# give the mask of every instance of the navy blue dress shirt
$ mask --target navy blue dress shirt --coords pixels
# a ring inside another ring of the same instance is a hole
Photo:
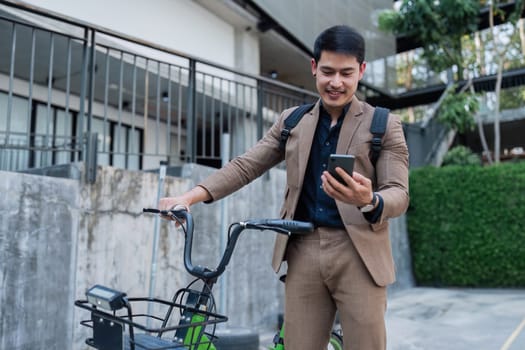
[[[327,169],[330,154],[336,153],[336,148],[342,124],[345,116],[351,104],[345,106],[336,124],[331,128],[331,117],[328,112],[324,109],[321,102],[319,120],[316,129],[305,174],[303,186],[295,216],[296,220],[312,222],[317,227],[329,227],[344,228],[343,222],[338,211],[335,200],[327,195],[322,188],[321,174]],[[379,195],[379,204],[376,210],[369,213],[365,213],[365,218],[372,223],[378,220],[384,203]]]

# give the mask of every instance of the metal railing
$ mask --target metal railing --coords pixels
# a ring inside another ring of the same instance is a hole
[[[131,37],[44,11],[0,0],[0,170],[18,170],[92,159],[95,151],[97,164],[140,170],[158,167],[159,161],[166,161],[170,165],[192,162],[218,167],[221,161],[222,135],[229,134],[231,157],[243,152],[257,141],[285,108],[315,100],[315,93],[262,77],[245,73]]]

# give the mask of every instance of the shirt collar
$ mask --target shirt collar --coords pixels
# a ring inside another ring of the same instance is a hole
[[[351,102],[349,102],[349,103],[345,105],[343,109],[341,114],[338,119],[342,119],[347,113],[351,105]],[[328,114],[328,113],[324,107],[323,104],[322,100],[321,99],[320,104],[321,114]]]

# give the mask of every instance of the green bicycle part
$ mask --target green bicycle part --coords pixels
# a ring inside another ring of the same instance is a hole
[[[326,350],[343,350],[343,342],[341,336],[334,332],[332,332],[329,340],[328,349]],[[284,343],[284,325],[283,325],[276,340],[278,342],[275,342],[273,347],[271,346],[270,345],[269,350],[285,350]]]
[[[285,350],[284,345],[284,325],[283,325],[280,330],[277,338],[277,335],[276,338],[278,339],[274,339],[278,341],[275,344],[274,342],[274,347],[269,347],[269,350]]]
[[[343,341],[341,337],[334,332],[332,332],[329,341],[328,350],[343,350]]]
[[[186,336],[184,340],[184,345],[189,346],[189,350],[216,350],[216,348],[206,334],[204,334],[204,328],[201,324],[200,326],[189,327]],[[204,322],[207,318],[203,315],[199,314],[194,314],[191,319],[191,324],[196,323]]]

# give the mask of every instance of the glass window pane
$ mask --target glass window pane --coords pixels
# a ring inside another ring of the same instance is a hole
[[[0,92],[0,135],[4,135],[3,132],[5,132],[7,125],[7,94]]]
[[[110,165],[110,157],[109,153],[111,141],[111,137],[108,133],[109,127],[109,122],[96,118],[92,118],[91,129],[93,133],[98,133],[98,144],[97,148],[98,152],[97,159],[97,165]]]
[[[34,151],[35,159],[34,167],[44,167],[52,164],[52,154],[51,150],[53,139],[53,127],[54,129],[53,116],[54,110],[52,109],[48,110],[47,106],[40,104],[37,107],[34,142],[35,152]]]
[[[113,147],[114,145],[113,163],[112,165],[119,168],[126,168],[126,157],[125,153],[126,149],[126,127],[122,126],[115,125],[114,130],[114,140]]]
[[[27,147],[28,143],[28,127],[27,118],[28,108],[26,99],[15,96],[11,96],[11,113],[8,120],[8,108],[9,96],[5,93],[0,93],[0,144],[8,143],[9,147],[2,149],[0,155],[0,169],[5,170],[16,170],[28,168],[29,152],[26,148],[24,151],[23,147]],[[6,134],[9,128],[9,135]]]
[[[140,158],[139,154],[140,150],[140,134],[139,130],[135,129],[128,128],[128,166],[127,168],[131,170],[140,170]]]
[[[67,114],[62,110],[56,110],[56,119],[55,138],[54,142],[55,148],[59,150],[55,152],[55,164],[61,164],[70,163],[72,160],[72,150],[73,142],[72,138],[73,132],[73,125],[72,118],[71,114]]]

